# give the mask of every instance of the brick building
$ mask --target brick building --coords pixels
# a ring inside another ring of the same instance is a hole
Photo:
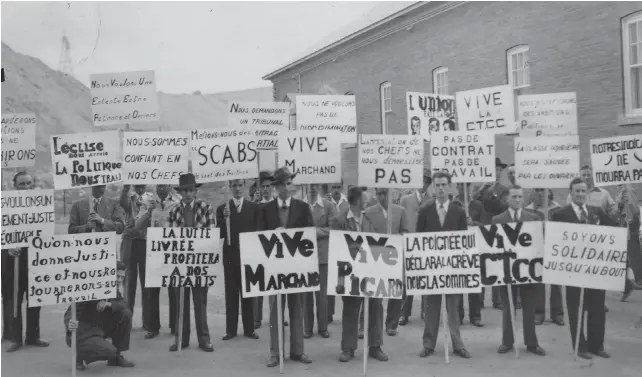
[[[359,133],[407,133],[405,96],[407,91],[432,92],[451,95],[458,91],[508,84],[514,86],[516,95],[567,92],[576,92],[581,143],[581,164],[589,164],[588,139],[637,133],[642,122],[642,2],[407,2],[403,3],[382,3],[379,7],[379,20],[365,18],[367,25],[357,23],[310,53],[263,77],[272,82],[276,101],[292,100],[296,93],[313,94],[354,94],[356,98]],[[501,135],[496,138],[497,156],[507,163],[513,163],[513,136]],[[345,149],[344,178],[355,177],[356,149]]]

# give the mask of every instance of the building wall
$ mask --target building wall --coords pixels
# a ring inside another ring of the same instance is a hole
[[[641,2],[470,2],[417,24],[409,31],[403,30],[300,74],[303,93],[317,93],[330,87],[339,95],[351,90],[356,96],[359,133],[381,133],[379,86],[384,81],[392,82],[392,113],[388,119],[389,133],[401,134],[406,132],[405,92],[410,91],[432,92],[432,71],[441,66],[448,67],[449,92],[453,94],[459,91],[507,84],[506,50],[521,44],[528,44],[531,86],[521,90],[520,94],[531,94],[576,91],[578,104],[578,123],[580,128],[582,164],[590,164],[588,139],[641,132],[642,118],[627,119],[624,115],[621,26],[621,18],[642,9]],[[497,136],[497,157],[508,163],[513,163],[513,136]],[[298,73],[294,71],[275,79],[276,99],[282,99],[288,91],[296,91],[297,81],[284,77]],[[427,12],[435,6],[429,3],[417,12]]]

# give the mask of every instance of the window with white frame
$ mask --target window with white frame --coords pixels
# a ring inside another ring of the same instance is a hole
[[[642,115],[642,12],[638,12],[623,19],[622,29],[623,49],[624,84],[625,92],[625,110],[627,116],[638,116]]]
[[[516,89],[522,88],[530,86],[530,73],[528,59],[529,46],[525,45],[522,45],[511,48],[507,53],[508,81],[511,86]]]
[[[380,85],[380,93],[381,111],[382,133],[387,133],[387,114],[392,112],[391,86],[391,82],[385,82]]]
[[[439,95],[448,95],[448,68],[444,67],[439,67],[433,71],[433,92]]]

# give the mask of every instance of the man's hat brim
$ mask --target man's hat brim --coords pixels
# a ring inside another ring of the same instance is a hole
[[[283,182],[289,179],[293,179],[296,177],[297,173],[293,173],[295,174],[291,174],[281,177],[272,177],[272,179],[271,181],[273,185],[275,185]]]
[[[197,183],[193,184],[190,184],[186,185],[176,186],[173,188],[177,191],[178,191],[190,188],[198,188],[203,184]]]

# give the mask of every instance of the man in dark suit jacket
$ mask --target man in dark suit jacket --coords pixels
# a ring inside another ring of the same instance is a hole
[[[605,290],[584,289],[584,310],[588,312],[586,338],[583,329],[583,315],[581,319],[580,334],[578,349],[578,356],[587,359],[591,359],[593,354],[605,358],[611,357],[604,349],[605,323],[606,319],[605,304]],[[571,223],[592,224],[608,226],[617,226],[616,222],[604,212],[603,208],[586,205],[588,186],[582,178],[574,178],[569,185],[571,202],[557,211],[551,216],[551,221]],[[575,348],[576,331],[577,327],[580,291],[579,287],[566,286],[566,297],[572,343]]]
[[[544,349],[539,346],[535,329],[535,311],[538,301],[538,287],[540,283],[526,284],[511,287],[511,293],[515,303],[518,291],[522,299],[524,340],[528,352],[541,356],[546,354]],[[524,199],[523,189],[519,186],[514,186],[509,189],[507,201],[510,208],[492,218],[492,224],[501,224],[531,221],[539,221],[540,217],[533,212],[527,211],[522,208]],[[513,349],[514,343],[514,337],[512,323],[513,317],[510,308],[507,286],[501,286],[501,295],[503,303],[502,339],[502,343],[498,349],[498,353],[504,354]]]
[[[451,184],[451,176],[444,172],[435,172],[432,178],[433,185],[437,200],[426,206],[422,207],[418,215],[416,232],[433,232],[467,230],[467,220],[465,212],[461,207],[450,202],[448,195],[449,188]],[[441,313],[442,295],[426,295],[425,326],[423,337],[423,347],[419,355],[421,357],[427,357],[433,354],[437,341]],[[448,316],[448,323],[453,346],[453,352],[463,358],[470,358],[470,354],[466,350],[460,334],[459,325],[460,324],[458,310],[460,295],[445,295],[446,299],[445,303]]]
[[[69,234],[96,232],[110,232],[114,231],[118,234],[122,233],[124,229],[124,211],[117,201],[103,197],[107,186],[103,185],[91,187],[92,194],[90,198],[80,200],[72,204],[68,229]]]
[[[274,185],[278,195],[275,199],[261,206],[259,230],[272,230],[279,229],[313,227],[314,223],[310,206],[306,203],[292,197],[291,193],[295,188],[292,181],[295,176],[285,166],[275,171],[273,177]],[[303,300],[302,294],[289,294],[284,296],[280,310],[284,310],[286,300],[288,305],[290,320],[290,359],[306,364],[312,363],[311,359],[304,353],[303,320],[302,306]],[[270,356],[267,366],[272,367],[279,365],[279,354],[284,350],[279,350],[278,339],[278,315],[276,301],[276,296],[270,300]]]
[[[221,239],[225,240],[223,247],[223,261],[225,281],[226,327],[226,333],[222,340],[228,340],[237,336],[239,308],[239,300],[240,298],[244,332],[245,338],[258,339],[258,335],[254,332],[253,303],[252,298],[241,298],[241,270],[239,233],[258,231],[258,223],[260,206],[250,200],[243,197],[245,186],[245,180],[233,180],[229,182],[233,196],[228,205],[222,203],[217,209],[216,215]],[[226,220],[229,216],[230,222],[230,235],[228,239]]]

